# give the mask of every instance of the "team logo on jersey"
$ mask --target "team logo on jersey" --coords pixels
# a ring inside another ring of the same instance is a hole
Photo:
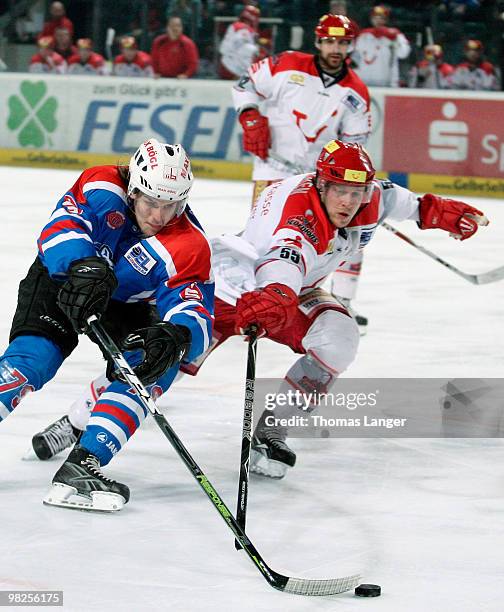
[[[140,244],[136,244],[127,251],[125,255],[126,259],[136,271],[145,276],[154,266],[156,262],[151,256],[149,252]]]
[[[375,229],[371,229],[373,230],[361,231],[360,240],[360,248],[364,247],[371,239],[373,235]]]
[[[62,203],[62,207],[70,214],[82,214],[83,210],[78,206],[75,200],[70,194],[65,195]]]
[[[195,282],[193,282],[182,290],[179,295],[180,295],[181,299],[186,300],[193,300],[202,301],[203,297],[202,293]]]
[[[342,100],[342,103],[350,109],[353,113],[360,111],[364,109],[365,104],[363,100],[352,93],[347,93]]]
[[[294,227],[299,231],[313,244],[318,244],[319,240],[310,223],[306,217],[302,215],[296,215],[298,216],[289,217],[286,222],[286,225]]]
[[[124,225],[125,221],[125,215],[121,212],[116,210],[108,213],[106,217],[106,222],[109,228],[114,230],[118,229]]]
[[[106,244],[99,243],[95,242],[94,245],[99,255],[105,259],[112,267],[113,265],[113,256],[111,248]]]
[[[96,440],[99,442],[103,443],[107,442],[108,438],[107,434],[105,432],[101,432],[96,435]]]
[[[299,85],[304,85],[305,79],[304,75],[295,73],[291,74],[289,78],[289,82]]]

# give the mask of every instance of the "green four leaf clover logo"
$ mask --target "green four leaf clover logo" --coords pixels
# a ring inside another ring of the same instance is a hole
[[[52,141],[49,134],[55,131],[57,124],[55,116],[58,104],[56,98],[52,96],[47,96],[47,85],[41,81],[37,82],[23,81],[20,87],[20,95],[11,95],[8,100],[9,108],[9,115],[7,123],[8,128],[13,131],[18,131],[17,135],[19,144],[23,147],[29,146],[42,147],[46,144],[52,147]]]

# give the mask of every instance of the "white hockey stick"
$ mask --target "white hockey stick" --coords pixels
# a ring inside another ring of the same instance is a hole
[[[299,165],[294,163],[271,151],[269,153],[269,159],[277,162],[284,166],[288,170],[297,174],[305,174],[307,171]]]
[[[499,267],[484,273],[476,274],[472,274],[461,271],[460,269],[449,263],[444,260],[431,251],[415,242],[410,238],[386,222],[382,222],[380,225],[432,259],[433,259],[471,283],[479,285],[491,283],[504,279],[504,266]]]

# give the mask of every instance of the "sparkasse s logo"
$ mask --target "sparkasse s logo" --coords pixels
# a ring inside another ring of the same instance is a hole
[[[458,110],[455,102],[446,102],[442,108],[442,113],[445,119],[431,122],[429,128],[429,157],[435,161],[447,161],[459,162],[467,160],[469,145],[469,127],[466,122],[456,120]]]

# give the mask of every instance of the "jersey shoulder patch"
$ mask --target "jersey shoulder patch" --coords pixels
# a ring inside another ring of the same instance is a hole
[[[125,253],[125,258],[135,270],[145,277],[154,266],[157,263],[155,258],[153,257],[142,243],[137,243]]]

